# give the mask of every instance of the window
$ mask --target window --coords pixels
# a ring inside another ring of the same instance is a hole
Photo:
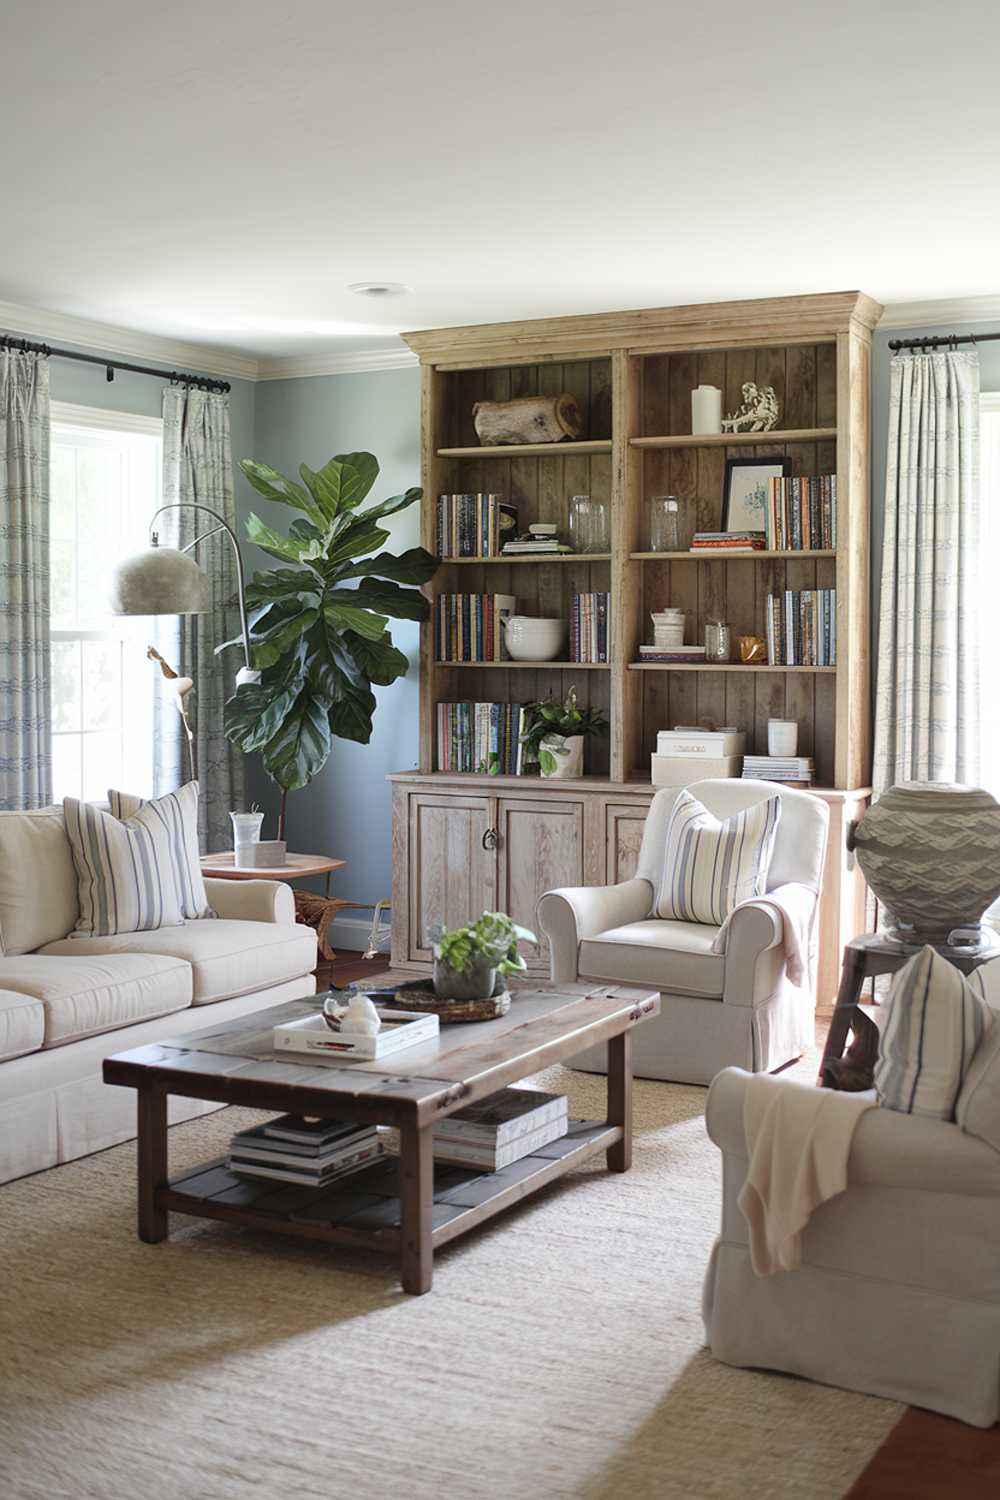
[[[151,639],[149,620],[112,617],[107,604],[111,570],[119,559],[148,545],[148,523],[160,502],[162,429],[160,420],[53,403],[51,450],[51,611],[53,726],[53,793],[57,801],[66,795],[103,801],[110,786],[120,786],[144,796],[153,791],[153,700],[156,676],[144,653]]]
[[[982,576],[979,592],[980,608],[980,683],[981,785],[1000,798],[1000,654],[997,649],[997,612],[996,581],[1000,557],[1000,392],[981,396],[980,459],[980,509]]]

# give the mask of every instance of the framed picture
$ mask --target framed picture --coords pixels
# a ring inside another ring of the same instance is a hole
[[[770,478],[790,475],[792,461],[787,458],[740,458],[727,458],[726,463],[721,525],[721,531],[765,530],[765,520]]]

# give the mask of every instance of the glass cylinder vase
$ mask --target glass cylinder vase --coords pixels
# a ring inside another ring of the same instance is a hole
[[[704,627],[705,663],[728,664],[731,660],[731,628],[726,622],[719,620],[707,620]]]
[[[586,495],[574,495],[571,500],[569,510],[569,539],[573,550],[580,553],[604,553],[610,550],[609,516],[607,503],[602,499]]]
[[[649,548],[651,552],[675,552],[680,550],[679,509],[677,498],[673,496],[653,496],[649,503],[650,510],[649,523]]]

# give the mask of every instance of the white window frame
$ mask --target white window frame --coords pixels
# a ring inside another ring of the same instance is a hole
[[[156,675],[141,649],[139,622],[122,619],[120,626],[90,627],[83,625],[68,628],[52,626],[51,642],[104,640],[120,642],[122,650],[121,701],[119,705],[119,721],[122,727],[123,789],[142,795],[152,795],[152,739]],[[157,439],[162,447],[163,423],[161,418],[104,408],[54,401],[50,405],[53,442],[61,436],[57,429],[141,435]],[[80,734],[81,776],[82,781],[84,745],[87,731],[52,730],[52,739]],[[162,474],[157,471],[153,510],[162,502]]]

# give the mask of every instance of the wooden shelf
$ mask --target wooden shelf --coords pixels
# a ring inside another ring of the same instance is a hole
[[[798,549],[794,550],[758,550],[754,552],[743,551],[736,553],[706,551],[646,552],[633,552],[629,554],[631,560],[716,562],[724,561],[819,558],[836,558],[836,549]]]
[[[518,669],[537,670],[544,670],[548,669],[565,671],[592,670],[608,671],[611,663],[574,662],[566,661],[523,661],[513,660],[493,662],[455,661],[436,661],[435,666],[443,669],[458,668],[493,669],[514,670]]]
[[[764,433],[740,433],[667,435],[630,438],[630,446],[643,449],[777,445],[817,441],[835,440],[838,434],[836,427],[787,430],[774,430]]]
[[[837,672],[837,666],[800,666],[736,663],[686,663],[637,662],[627,664],[630,671],[702,672],[808,674],[828,674]]]
[[[603,454],[611,452],[612,443],[610,439],[550,443],[522,444],[441,448],[436,450],[438,458],[505,458]]]
[[[537,554],[505,556],[475,557],[447,557],[439,559],[441,565],[493,565],[498,564],[509,565],[554,563],[559,564],[579,562],[587,563],[611,561],[611,554],[607,552],[597,553],[574,553],[564,554]]]

